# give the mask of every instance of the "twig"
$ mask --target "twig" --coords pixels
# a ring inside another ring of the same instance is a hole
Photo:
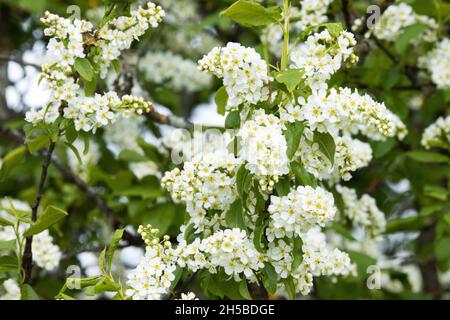
[[[344,18],[345,24],[346,24],[346,28],[350,31],[352,26],[351,21],[351,19],[349,9],[349,5],[348,0],[342,0],[342,10]]]
[[[32,210],[32,216],[31,218],[34,223],[37,219],[37,214],[44,191],[44,188],[47,177],[48,169],[50,165],[55,147],[55,142],[52,141],[47,149],[42,167],[41,174],[39,182],[37,191],[31,208]],[[23,255],[22,265],[24,272],[24,283],[31,284],[32,262],[32,245],[33,235],[26,238],[25,247]]]
[[[104,213],[113,228],[117,228],[121,227],[121,223],[114,218],[114,212],[108,205],[105,200],[100,197],[94,190],[75,174],[60,161],[56,156],[52,156],[51,160],[55,167],[66,181],[73,184],[86,195],[86,197],[92,200],[102,213]],[[20,133],[0,125],[0,135],[2,135],[10,138],[18,144],[23,144],[25,141],[25,137]],[[130,245],[141,245],[142,241],[140,237],[134,236],[125,230],[123,237]],[[46,157],[46,151],[40,151],[39,155]]]

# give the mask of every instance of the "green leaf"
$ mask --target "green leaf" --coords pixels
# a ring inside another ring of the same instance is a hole
[[[303,243],[302,239],[299,237],[295,237],[293,240],[294,244],[293,249],[293,255],[292,270],[296,270],[299,267],[303,260],[303,248],[302,250]]]
[[[97,78],[94,74],[91,81],[84,81],[84,90],[85,96],[92,96],[95,92],[97,88]]]
[[[119,243],[122,238],[124,231],[124,229],[119,229],[115,231],[115,232],[107,252],[108,273],[109,272],[111,272],[111,268],[113,257]]]
[[[257,26],[262,26],[270,24],[279,21],[281,18],[281,10],[278,6],[274,7],[266,8],[256,2],[244,0],[239,0],[233,4],[225,10],[221,12],[221,15],[225,16],[236,22],[241,25],[246,27]]]
[[[426,25],[421,23],[417,23],[409,26],[405,28],[400,36],[398,36],[395,42],[395,47],[397,51],[397,52],[402,53],[401,54],[405,52],[412,40],[418,37],[429,28]]]
[[[247,194],[251,184],[253,177],[253,175],[246,169],[244,164],[242,164],[238,170],[236,174],[236,181],[238,194],[244,199],[245,198],[245,194]]]
[[[386,227],[385,233],[389,234],[390,233],[410,231],[414,231],[419,230],[430,223],[432,218],[428,217],[423,217],[419,215],[410,217],[391,220],[387,222]]]
[[[117,59],[116,59],[112,61],[112,64],[114,69],[117,74],[120,74],[121,70],[121,64],[119,60]]]
[[[317,186],[317,182],[315,177],[307,171],[301,163],[296,161],[291,162],[291,167],[296,179],[296,184],[305,186],[307,185],[311,186],[315,188]]]
[[[15,240],[4,241],[0,241],[0,251],[2,250],[15,251],[16,249],[16,240],[14,239]]]
[[[344,31],[344,29],[342,23],[325,23],[320,26],[322,26],[326,28],[332,37],[337,38],[340,34],[340,33]]]
[[[289,92],[293,92],[298,85],[302,82],[305,74],[305,71],[302,69],[288,69],[286,70],[281,72],[277,74],[275,78],[278,82],[285,85]]]
[[[4,157],[1,165],[0,174],[0,179],[5,179],[23,158],[26,152],[26,148],[25,146],[21,146],[11,151]]]
[[[304,129],[304,124],[301,122],[296,121],[298,122],[290,123],[286,124],[286,129],[284,132],[285,138],[286,136],[287,150],[287,155],[290,160],[295,154],[298,148]]]
[[[77,58],[75,61],[74,66],[75,70],[79,73],[82,78],[88,82],[93,80],[94,76],[94,71],[92,66],[90,62],[87,58]]]
[[[28,230],[24,233],[24,237],[28,237],[39,233],[47,229],[54,224],[63,218],[68,215],[68,213],[56,207],[50,205],[46,209],[42,215],[38,218],[36,222],[32,224]]]
[[[100,254],[99,257],[98,261],[98,265],[102,273],[106,271],[105,268],[105,260],[106,252],[107,248],[105,247]]]
[[[118,159],[126,162],[141,162],[146,161],[149,159],[147,157],[135,151],[127,149],[125,149],[121,151],[118,157]]]
[[[49,136],[45,135],[41,135],[29,140],[27,137],[26,144],[29,151],[29,152],[33,154],[42,149],[46,147],[50,144],[50,140]]]
[[[414,160],[418,162],[425,163],[444,163],[449,162],[450,158],[446,156],[438,153],[428,151],[424,151],[419,150],[415,151],[411,151],[404,154]]]
[[[31,286],[27,284],[23,284],[21,287],[21,299],[24,300],[40,300],[39,296],[37,294]]]
[[[215,97],[215,102],[217,106],[217,112],[222,115],[224,115],[226,110],[226,108],[228,101],[228,95],[225,86],[223,86],[217,90]]]
[[[253,241],[255,247],[259,252],[263,252],[263,248],[261,244],[263,239],[264,232],[269,222],[268,219],[266,219],[265,215],[260,215],[257,219],[255,226]]]
[[[448,194],[448,193],[447,189],[439,186],[430,185],[426,185],[425,187],[424,185],[424,195],[428,196],[429,197],[444,201],[447,200]]]
[[[228,129],[239,129],[241,124],[240,113],[238,110],[234,110],[234,111],[229,112],[225,120],[225,128]]]
[[[293,281],[292,276],[290,276],[287,278],[282,280],[283,283],[285,287],[287,293],[290,300],[295,300],[296,295],[296,291],[294,282]]]
[[[243,208],[242,201],[239,197],[231,204],[229,209],[226,213],[225,216],[225,220],[229,228],[239,228],[242,230],[246,230],[246,225],[244,221],[244,216],[243,218],[244,213]]]
[[[275,188],[278,194],[278,196],[285,196],[289,194],[290,190],[290,181],[289,176],[284,176],[280,177],[278,182],[275,186]]]
[[[273,267],[270,263],[266,262],[264,263],[263,274],[263,284],[269,293],[273,294],[276,292],[277,288],[278,275]]]
[[[17,271],[17,258],[13,256],[9,255],[3,255],[5,256],[0,256],[0,273],[3,272],[12,272]]]
[[[316,131],[314,133],[314,142],[318,143],[320,151],[330,160],[332,167],[334,164],[334,158],[336,146],[333,137],[328,133],[323,133]]]
[[[4,218],[0,217],[0,226],[13,226],[14,224],[14,223]]]
[[[176,286],[180,280],[183,274],[183,269],[179,267],[178,266],[174,272],[175,279],[171,282],[170,291],[174,291],[173,290]]]
[[[249,292],[247,282],[246,280],[242,280],[239,284],[239,294],[244,298],[247,300],[252,300],[252,298]]]
[[[74,145],[67,142],[64,142],[65,145],[73,152],[77,159],[79,164],[82,164],[82,160],[78,150]]]
[[[77,132],[74,125],[71,125],[67,127],[65,131],[65,135],[66,139],[69,144],[73,144],[77,138],[78,136],[78,130]]]

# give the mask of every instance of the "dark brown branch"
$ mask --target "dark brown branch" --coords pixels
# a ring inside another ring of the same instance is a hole
[[[44,191],[45,184],[47,177],[48,169],[50,165],[55,146],[55,142],[52,141],[49,146],[45,154],[44,161],[42,165],[42,169],[37,191],[31,208],[32,210],[32,216],[31,218],[34,223],[37,219],[37,214]],[[31,284],[32,262],[32,243],[33,237],[31,236],[26,238],[26,242],[24,251],[23,256],[22,265],[24,272],[24,283]]]
[[[342,0],[342,10],[346,27],[348,31],[350,31],[352,26],[351,18],[349,10],[349,1],[347,0]]]

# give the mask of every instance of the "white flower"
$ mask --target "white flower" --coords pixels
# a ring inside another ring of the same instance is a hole
[[[431,75],[432,81],[436,84],[438,88],[442,89],[446,89],[450,88],[450,41],[448,38],[444,38],[439,42],[437,43],[436,47],[424,56],[419,58],[419,65],[428,70]]]
[[[442,148],[446,148],[450,149],[450,116],[446,117],[447,118],[439,117],[436,122],[427,127],[424,132],[421,140],[421,144],[427,149],[434,147]]]
[[[148,52],[140,61],[140,69],[145,72],[145,76],[147,81],[153,82],[158,84],[162,84],[170,88],[181,91],[193,92],[209,87],[211,83],[211,76],[199,71],[196,64],[189,60],[184,59],[180,56],[169,52]]]
[[[268,99],[269,91],[265,86],[269,81],[267,66],[265,62],[253,48],[244,47],[237,43],[229,42],[226,47],[216,47],[199,61],[199,69],[211,73],[222,79],[228,95],[227,109],[232,109],[242,104],[254,104]]]

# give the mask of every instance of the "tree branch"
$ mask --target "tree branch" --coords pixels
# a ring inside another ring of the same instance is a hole
[[[350,31],[352,26],[350,13],[349,10],[349,4],[348,0],[342,0],[342,10],[346,27],[348,31],[349,30]]]
[[[121,223],[114,218],[114,212],[108,205],[105,200],[98,195],[93,189],[75,174],[59,160],[56,156],[52,156],[51,159],[55,167],[61,175],[66,181],[75,185],[86,197],[94,202],[94,203],[105,216],[113,228],[117,228],[121,227]],[[26,138],[20,133],[5,127],[0,124],[0,134],[11,139],[18,144],[24,144]],[[122,238],[131,245],[141,245],[142,241],[140,237],[130,234],[126,229]],[[45,157],[47,153],[43,151],[39,151],[39,155]]]
[[[47,177],[48,169],[50,165],[55,146],[56,143],[52,141],[49,146],[45,154],[44,161],[42,165],[42,169],[37,191],[31,208],[32,210],[32,220],[34,223],[37,219],[37,214],[44,191],[45,184]],[[32,244],[33,236],[31,236],[26,238],[26,242],[24,251],[23,256],[23,261],[22,265],[24,272],[24,283],[31,284],[32,262]]]

